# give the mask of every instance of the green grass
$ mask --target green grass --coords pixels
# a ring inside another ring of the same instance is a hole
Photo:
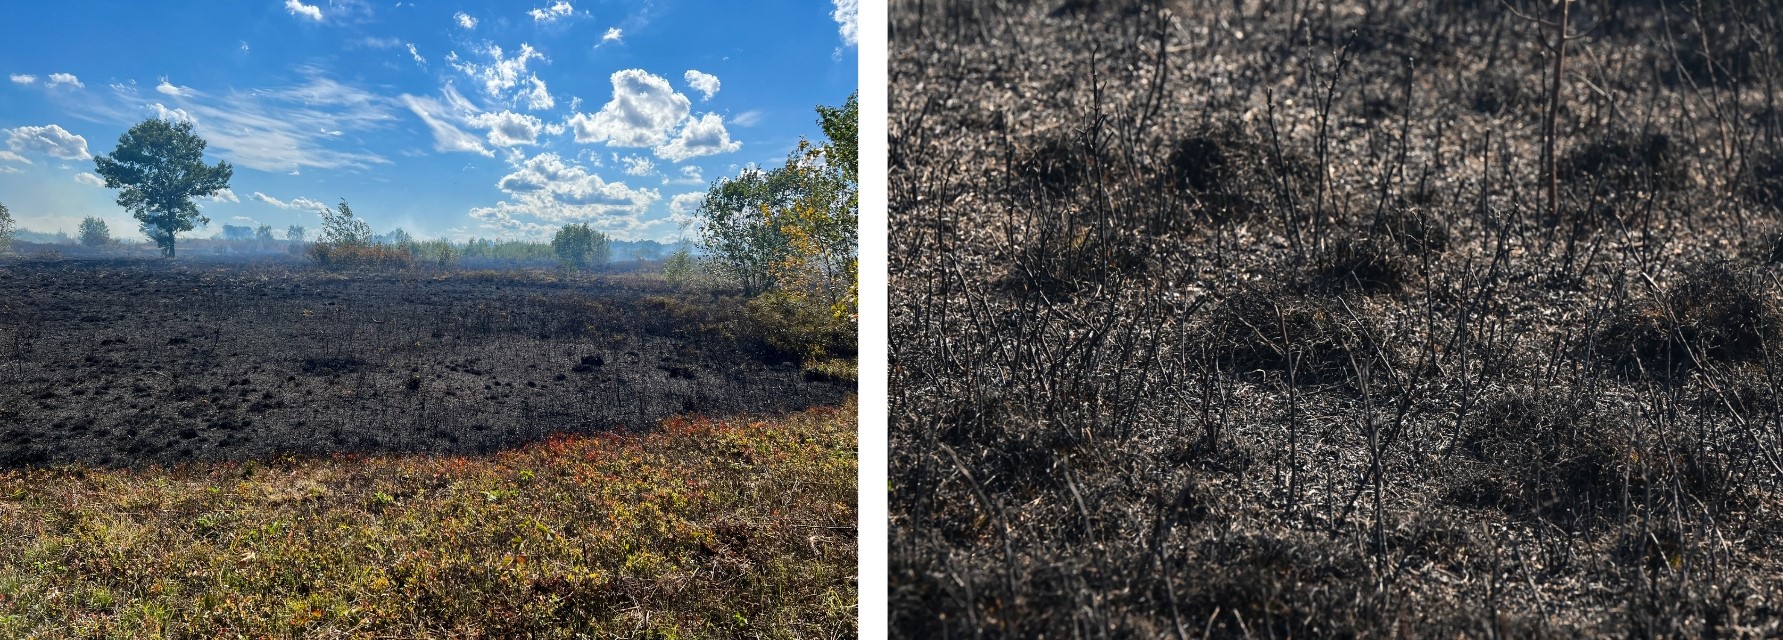
[[[844,407],[814,410],[769,421],[670,420],[652,434],[561,437],[489,456],[355,455],[121,470],[70,467],[0,471],[0,637],[348,637],[732,637],[815,638],[856,636],[856,407],[852,400]]]

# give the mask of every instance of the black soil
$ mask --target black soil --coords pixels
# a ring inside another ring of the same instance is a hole
[[[149,260],[59,260],[0,264],[0,466],[77,462],[110,465],[249,458],[284,453],[404,451],[446,453],[488,452],[554,434],[647,428],[669,414],[760,414],[840,402],[851,384],[807,381],[799,367],[749,339],[737,299],[647,290],[649,285],[516,272],[327,273],[292,266]]]

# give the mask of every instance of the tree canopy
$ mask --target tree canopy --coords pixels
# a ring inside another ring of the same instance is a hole
[[[95,156],[96,173],[105,180],[105,187],[120,189],[116,201],[140,222],[142,232],[157,243],[166,257],[174,257],[176,234],[193,230],[197,224],[209,224],[209,219],[200,214],[193,198],[213,195],[227,187],[234,171],[227,161],[208,166],[202,159],[207,142],[193,132],[191,122],[150,119],[137,124],[120,136],[117,147],[112,154]]]
[[[595,231],[586,224],[574,224],[563,226],[555,235],[552,242],[553,250],[562,261],[578,269],[593,265],[601,265],[607,263],[611,252],[609,239],[603,233]]]

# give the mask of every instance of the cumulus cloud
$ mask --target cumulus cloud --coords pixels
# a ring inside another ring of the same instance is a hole
[[[42,153],[52,157],[67,160],[84,160],[91,157],[87,150],[87,142],[83,137],[69,132],[54,124],[44,126],[22,126],[9,131],[8,144],[12,151],[21,153],[26,152]]]
[[[36,76],[27,74],[11,74],[10,77],[11,82],[19,84],[31,84],[35,83],[37,79]]]
[[[229,188],[225,187],[208,198],[214,202],[222,202],[239,203],[241,199]]]
[[[703,192],[692,192],[675,195],[671,199],[668,206],[671,216],[692,216],[702,204],[707,194]]]
[[[537,144],[537,138],[543,127],[542,121],[533,116],[508,111],[483,113],[470,117],[467,121],[474,126],[488,129],[487,138],[492,145],[503,147]]]
[[[91,186],[100,187],[104,187],[106,183],[104,179],[90,172],[82,172],[74,175],[74,180],[79,183]]]
[[[653,150],[657,156],[677,163],[690,158],[733,152],[741,148],[741,142],[731,140],[724,126],[722,115],[708,113],[696,119],[689,120],[676,137],[665,145],[657,146]]]
[[[610,42],[615,42],[622,41],[622,30],[616,27],[610,27],[604,34],[601,39],[596,45],[597,48]]]
[[[687,70],[684,75],[684,79],[689,86],[702,94],[702,100],[708,100],[720,89],[720,80],[714,75],[705,73],[695,70]]]
[[[613,98],[594,114],[574,114],[568,122],[578,143],[606,142],[609,146],[628,147],[646,147],[666,144],[673,128],[688,116],[692,104],[688,98],[674,91],[666,79],[648,73],[640,69],[628,69],[613,73],[610,78],[614,91]]]
[[[461,11],[454,14],[453,18],[458,26],[464,29],[474,29],[478,22],[476,19]]]
[[[184,87],[173,85],[165,77],[160,79],[159,83],[156,87],[156,91],[160,93],[172,96],[187,96],[192,95],[192,90],[188,87]]]
[[[543,81],[534,74],[528,74],[527,64],[533,60],[543,60],[544,56],[529,44],[522,43],[518,54],[509,58],[499,46],[491,45],[482,52],[491,59],[486,65],[462,60],[454,54],[447,57],[448,64],[482,85],[484,94],[491,99],[513,103],[524,97],[528,108],[535,110],[554,108],[554,103]],[[520,86],[524,79],[528,86],[515,93],[515,88]]]
[[[314,5],[306,5],[298,0],[286,0],[285,7],[290,14],[297,16],[301,16],[316,21],[320,21],[323,17],[322,13],[318,6]]]
[[[620,159],[625,168],[624,172],[629,175],[638,176],[647,176],[655,173],[655,166],[653,162],[647,158],[635,156],[627,156]]]
[[[832,17],[839,25],[839,33],[846,45],[858,45],[858,0],[832,0],[835,7]]]
[[[54,73],[49,75],[49,80],[47,86],[51,87],[64,86],[71,86],[77,88],[84,88],[85,85],[74,74],[62,73]]]
[[[183,109],[175,108],[170,108],[160,103],[153,103],[147,108],[151,111],[155,113],[156,118],[163,120],[176,121],[186,121],[197,124],[197,119],[188,112]]]
[[[546,8],[540,9],[535,8],[527,13],[538,23],[549,23],[570,15],[573,13],[573,7],[567,2],[559,1]]]
[[[646,224],[639,217],[652,205],[661,199],[660,193],[653,189],[630,187],[624,183],[607,181],[579,165],[567,163],[555,153],[544,153],[517,164],[512,172],[502,178],[496,185],[510,197],[493,206],[470,209],[469,215],[481,221],[484,227],[495,229],[506,235],[533,235],[550,232],[557,225],[568,222],[588,222],[623,239],[637,236]]]

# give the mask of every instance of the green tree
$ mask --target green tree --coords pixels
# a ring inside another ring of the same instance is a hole
[[[286,229],[286,240],[293,242],[302,242],[306,239],[307,230],[303,225],[293,224]]]
[[[373,233],[368,223],[355,217],[347,201],[343,198],[336,209],[325,209],[322,213],[324,220],[319,242],[332,245],[355,246],[365,246],[371,244]]]
[[[0,252],[4,252],[9,249],[12,241],[15,228],[14,222],[9,211],[3,203],[0,203]]]
[[[555,235],[551,244],[553,250],[560,260],[578,269],[585,268],[591,265],[604,265],[609,259],[611,250],[610,241],[605,234],[591,229],[587,224],[564,225]]]
[[[776,287],[775,266],[791,252],[791,241],[778,225],[773,224],[773,211],[789,207],[800,198],[797,176],[780,169],[766,171],[751,169],[734,178],[721,178],[712,185],[698,211],[705,221],[700,230],[700,244],[712,258],[709,265],[715,274],[735,281],[742,286],[745,295],[752,297]]]
[[[79,241],[83,246],[92,247],[100,247],[109,244],[111,240],[108,224],[96,217],[88,216],[83,219],[79,226]]]
[[[174,258],[176,234],[193,230],[197,224],[209,224],[209,219],[201,215],[193,199],[212,195],[227,187],[234,171],[226,161],[207,166],[202,158],[207,143],[193,132],[191,122],[148,119],[134,126],[122,135],[113,154],[95,156],[96,173],[105,179],[105,187],[120,189],[116,202],[130,212],[141,224],[142,232],[155,241],[165,257]]]
[[[255,241],[262,244],[270,243],[274,240],[272,226],[263,224],[256,228],[255,233]]]

